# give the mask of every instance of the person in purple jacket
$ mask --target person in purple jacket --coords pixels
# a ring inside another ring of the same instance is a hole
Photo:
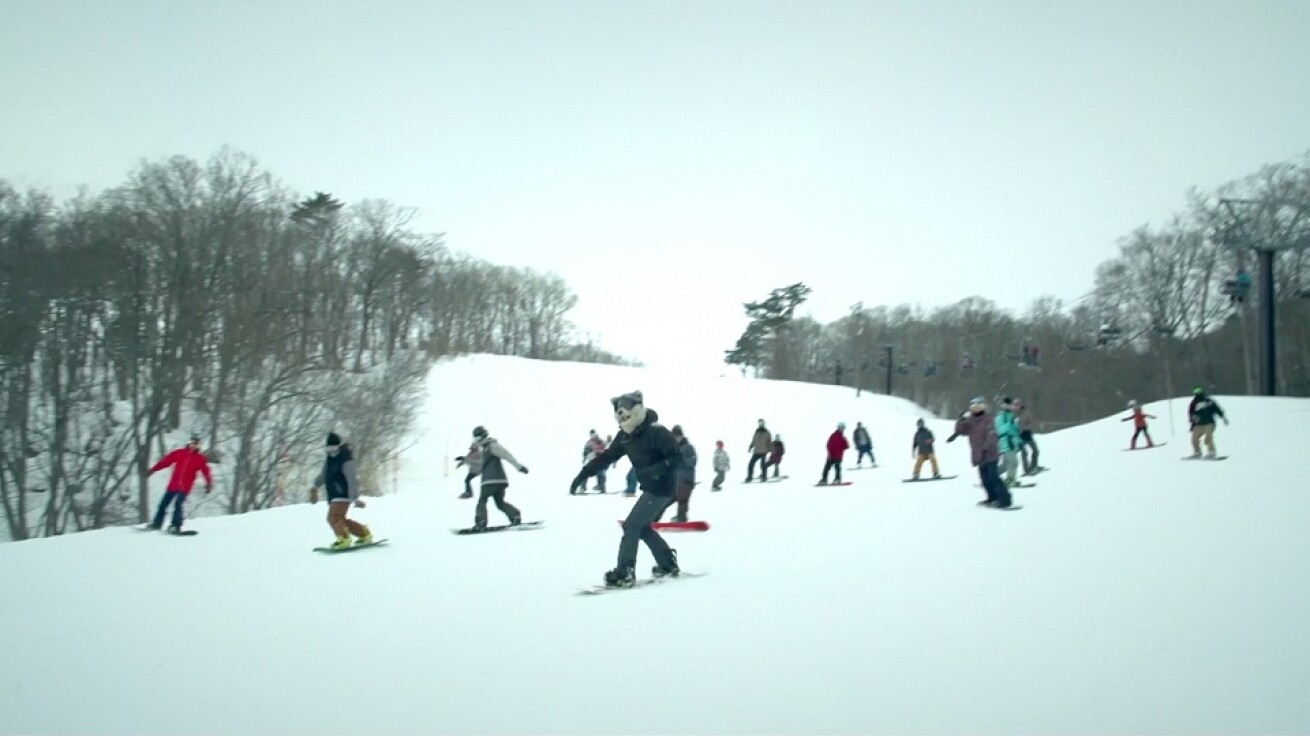
[[[948,444],[963,434],[969,438],[973,465],[978,468],[981,483],[988,498],[978,504],[993,508],[1006,509],[1011,507],[1012,499],[1008,488],[998,473],[999,443],[994,420],[988,415],[985,400],[981,397],[975,397],[971,400],[969,408],[956,423],[954,433],[947,440]]]

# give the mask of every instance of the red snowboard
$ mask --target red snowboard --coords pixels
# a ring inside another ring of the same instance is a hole
[[[708,531],[710,527],[709,523],[705,521],[689,521],[687,522],[656,522],[652,524],[653,528],[659,531]],[[618,523],[623,524],[623,520],[618,520]]]

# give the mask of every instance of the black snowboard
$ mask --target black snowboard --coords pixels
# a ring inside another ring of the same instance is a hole
[[[479,529],[474,528],[452,529],[452,533],[459,535],[472,535],[512,530],[515,531],[522,531],[540,529],[544,524],[544,520],[527,522],[516,525],[507,525],[490,526]]]

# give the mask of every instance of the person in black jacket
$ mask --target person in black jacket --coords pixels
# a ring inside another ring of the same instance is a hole
[[[686,522],[689,509],[689,501],[696,482],[695,477],[695,468],[697,461],[697,455],[693,445],[688,441],[683,430],[680,425],[674,425],[671,431],[677,442],[681,457],[681,461],[676,472],[676,489],[677,511],[672,521],[679,522]]]
[[[1194,397],[1189,406],[1189,418],[1191,426],[1191,442],[1193,450],[1192,458],[1201,458],[1201,443],[1204,439],[1207,450],[1205,458],[1212,459],[1216,456],[1213,434],[1216,424],[1215,420],[1216,416],[1223,419],[1224,423],[1228,425],[1228,420],[1219,405],[1207,395],[1202,387],[1198,386],[1194,389]]]
[[[675,500],[675,483],[682,461],[679,446],[670,430],[659,424],[657,412],[645,407],[641,391],[635,391],[611,399],[615,417],[620,427],[619,433],[605,451],[588,462],[571,482],[570,493],[583,486],[587,478],[626,455],[633,465],[642,491],[623,523],[623,535],[619,545],[617,566],[604,574],[604,584],[609,587],[631,587],[635,582],[635,568],[639,540],[646,543],[657,563],[651,573],[657,577],[677,576],[680,572],[675,552],[652,526]]]

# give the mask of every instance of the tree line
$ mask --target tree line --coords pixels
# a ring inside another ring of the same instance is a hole
[[[214,495],[203,502],[237,513],[302,499],[328,429],[344,429],[374,488],[412,424],[416,396],[434,359],[462,353],[483,352],[538,358],[622,362],[609,352],[575,341],[567,315],[577,298],[557,275],[492,264],[448,248],[441,236],[413,231],[414,210],[376,199],[346,204],[321,191],[305,198],[286,189],[247,154],[225,149],[203,162],[181,156],[141,163],[119,187],[57,203],[43,191],[20,192],[0,179],[0,497],[10,539],[52,535],[148,518],[147,469],[165,450],[166,435],[178,429],[198,433],[223,471]]]
[[[846,316],[826,324],[793,315],[811,291],[803,282],[775,289],[764,300],[744,304],[749,324],[733,348],[724,352],[726,363],[763,377],[844,385],[859,389],[884,391],[890,379],[893,394],[915,401],[942,416],[953,416],[972,395],[1022,397],[1045,431],[1091,420],[1122,409],[1129,398],[1145,401],[1180,395],[1198,384],[1219,393],[1250,394],[1257,392],[1258,348],[1256,247],[1276,247],[1274,285],[1278,343],[1278,395],[1310,396],[1310,155],[1299,161],[1272,165],[1208,193],[1190,190],[1185,208],[1159,227],[1142,226],[1118,240],[1118,254],[1098,266],[1092,292],[1071,302],[1040,295],[1024,313],[1013,314],[979,294],[933,310],[911,305],[867,307],[857,302]]]

